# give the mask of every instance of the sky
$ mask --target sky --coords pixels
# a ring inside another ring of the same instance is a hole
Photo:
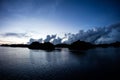
[[[120,21],[120,4],[119,0],[0,0],[0,44],[3,43],[24,43],[28,42],[30,38],[38,39],[42,38],[45,39],[47,35],[56,35],[60,37],[64,37],[64,34],[69,33],[73,34],[77,34],[79,31],[80,30],[84,30],[86,31],[95,27],[103,27],[108,26],[112,24],[119,23]]]

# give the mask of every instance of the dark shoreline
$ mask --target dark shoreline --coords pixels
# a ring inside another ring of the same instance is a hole
[[[118,41],[113,43],[107,44],[93,44],[91,43],[78,40],[79,41],[74,42],[70,44],[61,44],[53,45],[52,43],[48,42],[44,43],[34,42],[29,45],[27,44],[1,44],[0,46],[7,47],[19,47],[24,48],[35,49],[50,50],[55,50],[55,48],[67,48],[71,50],[76,50],[81,51],[82,49],[82,51],[91,49],[96,48],[103,48],[114,47],[115,48],[120,47],[120,42],[118,42]]]

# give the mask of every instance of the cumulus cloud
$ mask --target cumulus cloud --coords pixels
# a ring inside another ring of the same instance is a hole
[[[43,39],[41,38],[37,40],[39,41],[37,42],[42,43],[43,41]]]
[[[56,38],[56,35],[47,35],[46,40],[45,38],[44,42],[50,42],[50,40]]]
[[[56,45],[56,44],[60,44],[62,40],[63,39],[59,37],[54,39],[53,39],[52,43]]]
[[[33,42],[38,41],[38,40],[31,38],[30,39],[28,43],[29,44],[31,44]]]
[[[97,44],[102,43],[109,43],[113,42],[120,41],[120,37],[119,39],[120,35],[119,36],[120,32],[120,23],[116,23],[118,24],[114,24],[110,26],[106,27],[102,27],[86,30],[88,31],[81,30],[76,34],[70,34],[72,33],[66,34],[66,35],[68,39],[69,40],[64,41],[64,43],[68,43],[69,44],[75,41],[79,40],[93,43]]]
[[[55,39],[56,37],[56,35],[47,35],[45,39],[41,38],[40,39],[36,39],[30,38],[29,42],[27,43],[30,44],[31,44],[31,43],[36,41],[40,43],[46,42],[50,42],[50,41]]]
[[[112,25],[108,27],[107,28],[107,33],[103,35],[98,39],[97,38],[96,43],[110,43],[118,41],[120,41],[120,23]]]
[[[79,40],[93,43],[97,44],[110,43],[118,41],[120,41],[120,23],[116,23],[118,24],[114,24],[106,27],[99,27],[87,30],[88,31],[80,30],[79,31],[79,32],[75,34],[70,34],[72,33],[64,34],[66,35],[62,38],[58,37],[55,37],[58,35],[48,35],[47,34],[46,39],[43,40],[42,38],[36,41],[39,41],[40,43],[43,42],[50,42],[54,44],[58,44],[62,43],[71,44],[71,43],[76,41]],[[37,40],[31,39],[30,38],[30,42],[33,42]]]

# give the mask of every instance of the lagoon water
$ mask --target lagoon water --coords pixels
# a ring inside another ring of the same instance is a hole
[[[67,48],[57,49],[53,51],[35,50],[31,50],[27,48],[20,48],[4,47],[0,47],[0,78],[3,78],[1,80],[68,80],[87,79],[102,79],[106,77],[109,78],[114,77],[112,76],[119,77],[118,75],[120,74],[120,48],[99,48],[93,49],[86,51],[69,51]]]

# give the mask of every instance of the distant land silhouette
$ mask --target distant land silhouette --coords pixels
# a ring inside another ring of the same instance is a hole
[[[95,48],[100,48],[98,47],[102,48],[115,47],[115,48],[120,47],[120,42],[118,42],[118,41],[113,43],[107,44],[93,44],[89,42],[82,41],[78,40],[79,41],[76,41],[70,44],[64,44],[60,43],[62,44],[57,44],[55,45],[49,42],[41,43],[40,43],[36,41],[31,43],[30,45],[26,44],[3,44],[0,46],[9,47],[25,47],[31,49],[35,49],[50,50],[54,50],[56,48],[67,48],[71,50],[77,50],[81,51],[82,49],[82,51]]]
[[[91,43],[78,40],[78,41],[73,42],[68,48],[71,50],[87,50],[95,47],[95,45],[91,44]]]
[[[36,49],[49,50],[54,50],[55,48],[55,47],[52,43],[48,42],[42,43],[36,42],[31,43],[28,47],[30,49]]]
[[[26,44],[4,44],[0,45],[0,46],[9,47],[28,47],[30,45]]]
[[[67,48],[71,45],[62,43],[60,44],[56,44],[55,47],[60,48]]]

